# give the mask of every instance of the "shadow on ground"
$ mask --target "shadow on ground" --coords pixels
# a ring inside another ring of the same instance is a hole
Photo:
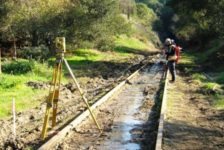
[[[224,138],[223,140],[224,134],[222,130],[216,129],[212,127],[204,127],[189,125],[185,122],[178,121],[172,122],[167,122],[166,120],[165,124],[164,141],[166,142],[166,146],[165,149],[179,149],[180,147],[183,149],[224,149],[224,143],[223,145],[224,140]]]

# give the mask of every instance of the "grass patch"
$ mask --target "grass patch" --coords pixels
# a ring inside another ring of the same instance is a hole
[[[201,87],[207,90],[212,90],[216,88],[216,87],[220,87],[219,86],[217,83],[211,82],[205,82],[204,84],[203,82],[203,87]]]
[[[116,43],[116,46],[123,46],[129,48],[141,50],[146,50],[148,48],[147,44],[146,44],[139,40],[135,38],[129,38],[125,36],[121,36],[118,38],[117,39],[115,43]]]
[[[145,52],[149,49],[149,45],[148,45],[145,43],[135,38],[129,38],[125,36],[120,36],[120,38],[119,36],[115,42],[116,45],[115,50],[115,51],[121,53],[134,53]]]
[[[40,81],[47,80],[46,78],[32,74],[20,75],[12,75],[2,74],[0,77],[0,91],[1,95],[0,100],[0,118],[4,118],[10,115],[11,111],[11,104],[12,98],[15,98],[16,102],[16,107],[17,111],[20,111],[32,108],[36,106],[41,102],[36,99],[46,94],[48,92],[45,90],[35,90],[25,85],[29,81]]]
[[[47,94],[47,91],[45,90],[34,90],[28,87],[24,84],[19,84],[21,85],[17,85],[15,88],[7,89],[9,90],[1,89],[0,90],[1,94],[0,103],[0,109],[1,107],[0,114],[0,118],[4,118],[10,116],[11,112],[12,104],[12,98],[15,98],[16,102],[16,109],[17,113],[19,111],[30,109],[35,107],[39,105],[42,100],[38,100],[38,96],[39,98]]]
[[[1,95],[0,100],[0,118],[4,118],[10,115],[11,111],[11,104],[12,98],[15,98],[16,102],[16,107],[17,111],[20,111],[29,109],[39,105],[41,101],[36,100],[46,94],[47,94],[47,90],[35,90],[25,85],[29,81],[48,81],[51,79],[52,73],[52,68],[50,67],[45,63],[39,63],[35,61],[31,61],[32,65],[31,71],[21,74],[14,74],[16,75],[10,74],[6,74],[4,73],[0,75],[0,91]],[[14,68],[14,63],[13,66]]]
[[[216,107],[214,108],[220,109],[224,109],[224,95],[215,95],[213,98],[214,100],[213,105]]]

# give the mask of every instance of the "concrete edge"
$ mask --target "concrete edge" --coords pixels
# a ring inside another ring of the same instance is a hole
[[[157,135],[156,145],[155,150],[162,150],[163,135],[164,127],[164,121],[166,118],[167,101],[167,91],[168,77],[167,79],[168,75],[168,72],[166,72],[165,79],[165,83],[164,87],[163,96],[161,108],[159,122],[158,130]]]

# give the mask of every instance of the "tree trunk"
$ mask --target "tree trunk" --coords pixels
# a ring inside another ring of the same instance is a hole
[[[13,59],[15,59],[16,61],[17,57],[17,53],[16,40],[14,36],[13,38]]]

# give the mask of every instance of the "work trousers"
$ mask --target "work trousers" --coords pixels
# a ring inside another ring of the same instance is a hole
[[[176,72],[175,65],[175,61],[168,61],[167,65],[170,73],[171,73],[172,79],[172,81],[175,81],[176,77]]]

